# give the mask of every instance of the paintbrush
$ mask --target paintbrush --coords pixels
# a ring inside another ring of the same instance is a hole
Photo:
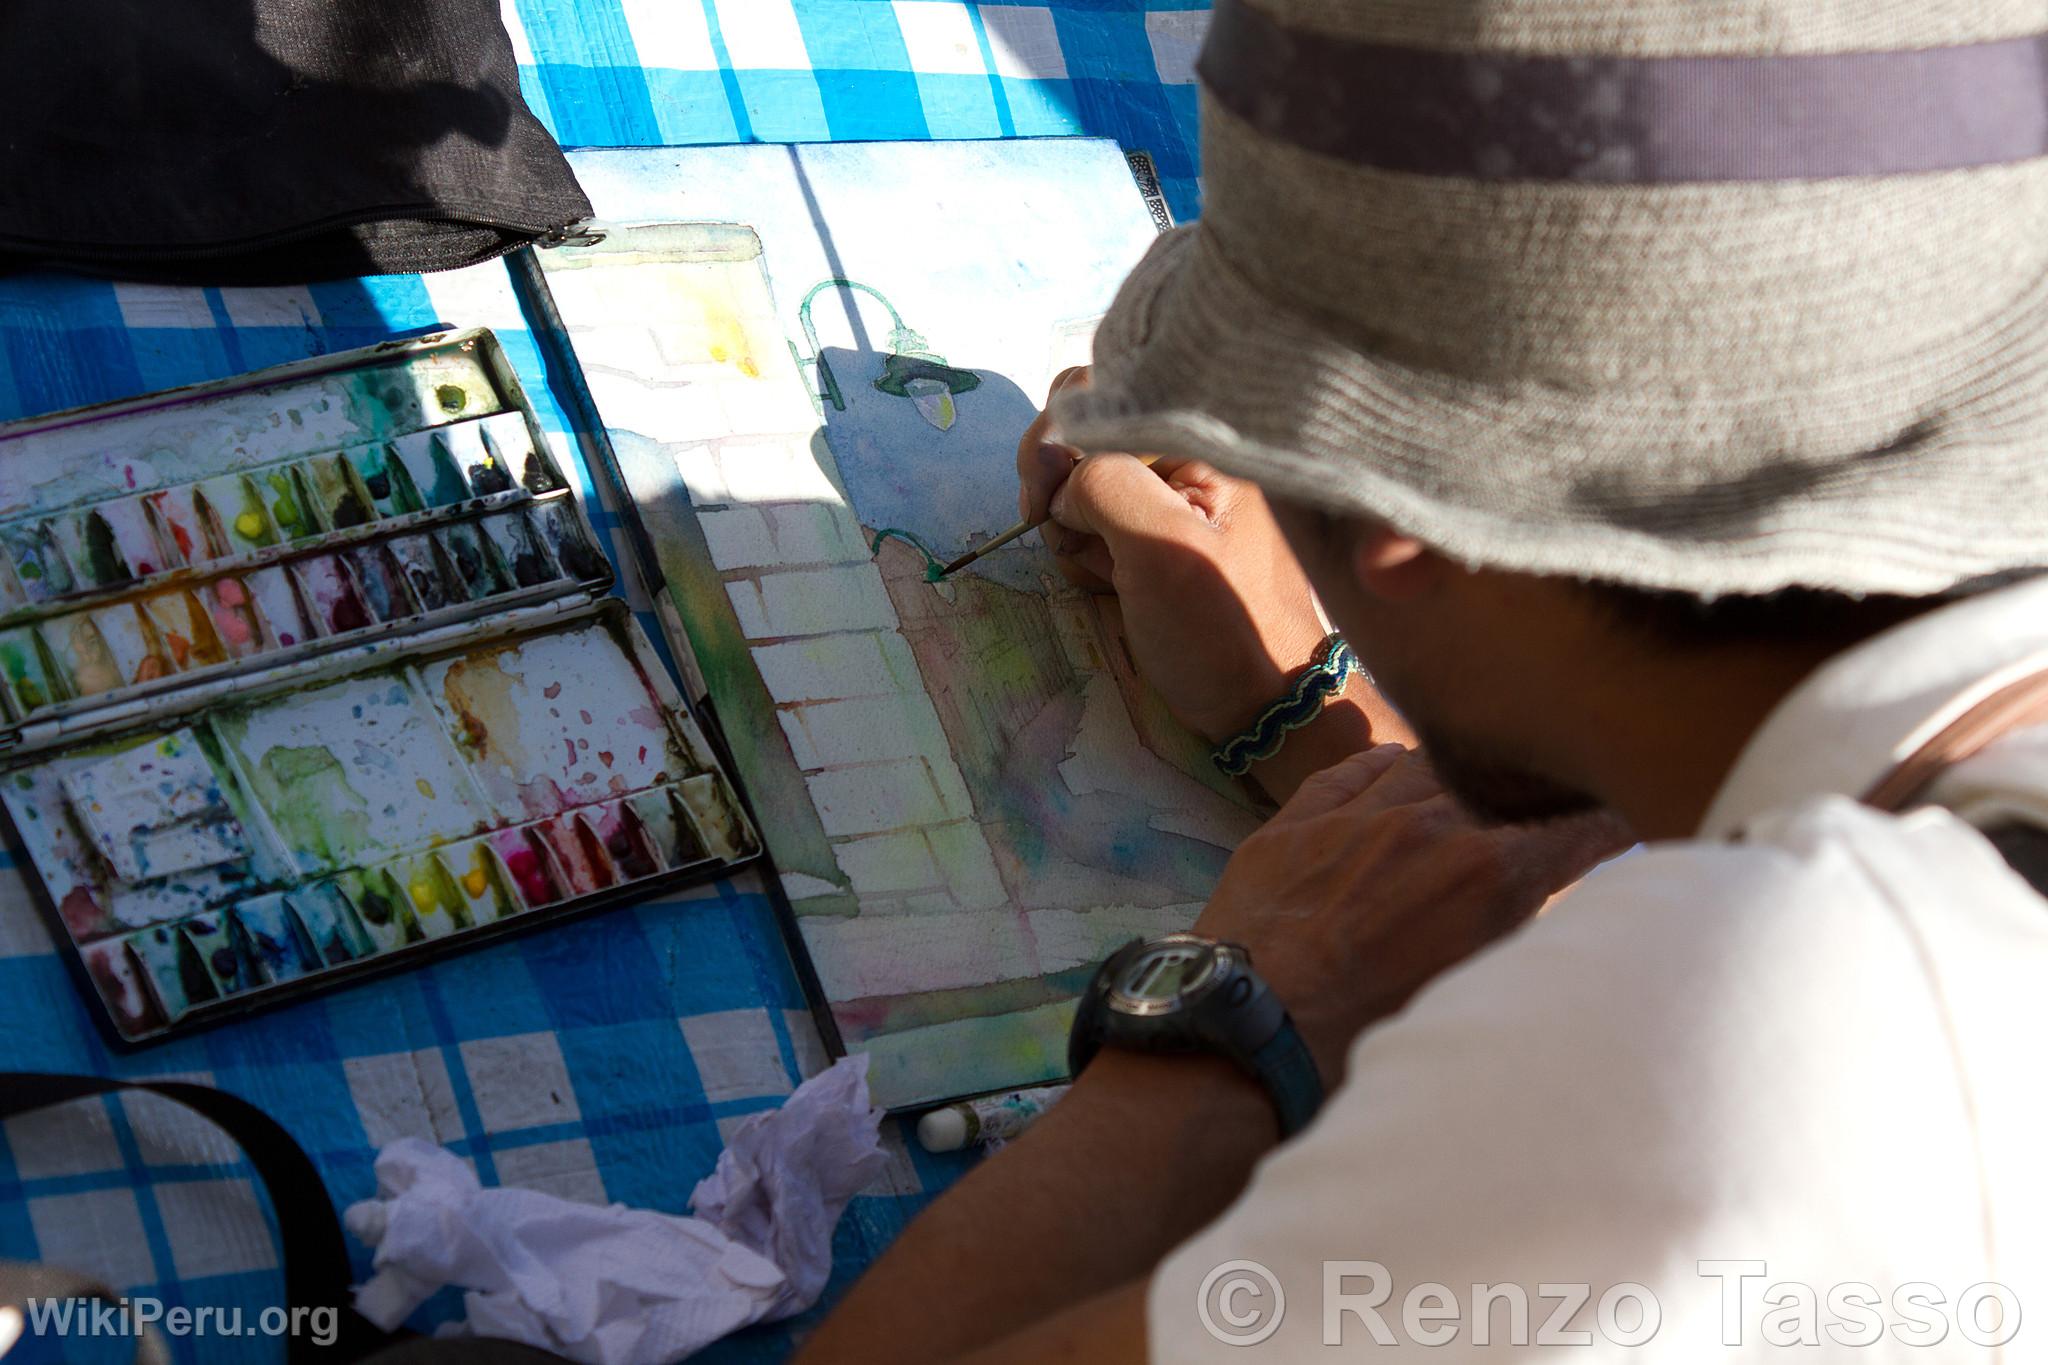
[[[1021,520],[975,549],[941,566],[931,581],[939,581],[966,567],[990,552],[1017,539],[1032,530],[1041,527],[1052,519],[1049,515],[1036,521]],[[1136,457],[1148,467],[1157,460],[1156,454]]]

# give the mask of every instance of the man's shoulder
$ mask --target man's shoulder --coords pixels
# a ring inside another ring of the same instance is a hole
[[[1640,848],[1598,869],[1536,921],[1432,983],[1402,1015],[1365,1034],[1353,1048],[1353,1074],[1369,1070],[1384,1089],[1447,1065],[1491,1071],[1500,1085],[1517,1090],[1567,1085],[1593,1071],[1644,1093],[1680,1084],[1694,1098],[1740,1102],[1739,1092],[1704,1090],[1696,1079],[1776,1066],[1827,1077],[1845,1054],[1941,1057],[1952,996],[1975,979],[2009,978],[2015,956],[2030,960],[2048,977],[2048,910],[2013,878],[1982,838],[1941,811],[1895,819],[1838,798],[1822,798],[1779,811],[1734,842],[1673,841]]]

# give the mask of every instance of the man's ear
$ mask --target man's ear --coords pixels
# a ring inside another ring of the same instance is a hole
[[[1450,564],[1418,540],[1383,526],[1362,527],[1352,545],[1350,558],[1352,573],[1361,590],[1388,602],[1405,602],[1419,597],[1438,585]]]

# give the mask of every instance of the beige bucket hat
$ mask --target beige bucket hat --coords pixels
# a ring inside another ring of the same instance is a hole
[[[1722,596],[1801,585],[1864,593],[1931,594],[1981,575],[2048,563],[2048,9],[2045,0],[1219,0],[1200,64],[1206,207],[1199,224],[1164,235],[1127,282],[1097,335],[1094,385],[1055,406],[1060,433],[1079,447],[1195,455],[1285,495],[1382,519],[1472,564]]]

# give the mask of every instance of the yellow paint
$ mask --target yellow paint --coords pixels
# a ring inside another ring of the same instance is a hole
[[[489,878],[487,872],[480,864],[481,859],[475,859],[476,865],[461,877],[462,888],[471,899],[481,898],[489,888]]]
[[[260,516],[254,512],[246,511],[235,517],[234,527],[238,535],[247,540],[257,540],[266,528]]]
[[[437,900],[434,887],[430,879],[422,875],[411,880],[408,890],[417,910],[422,913],[431,913],[435,908]]]
[[[416,778],[416,787],[423,796],[429,800],[435,799],[436,793],[430,782],[424,778]]]

